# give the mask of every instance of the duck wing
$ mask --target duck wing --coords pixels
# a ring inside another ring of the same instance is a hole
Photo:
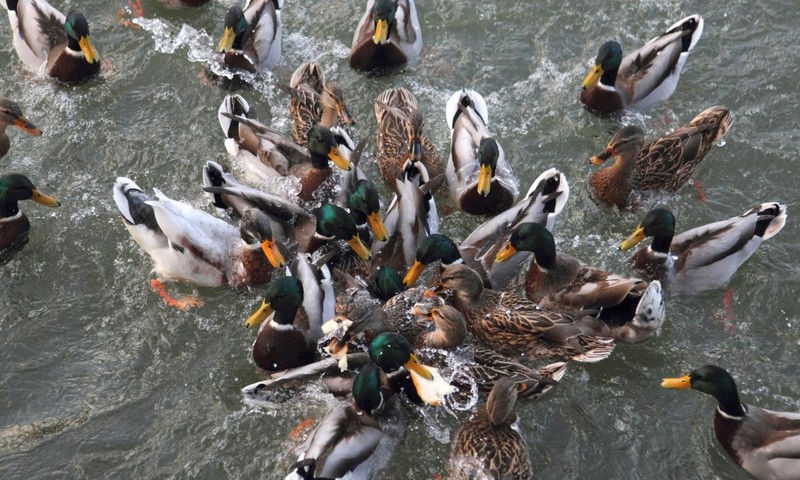
[[[282,21],[281,14],[282,0],[249,0],[244,10],[244,14],[248,24],[251,28],[252,53],[257,60],[257,70],[274,68],[279,63],[281,55],[282,31]]]

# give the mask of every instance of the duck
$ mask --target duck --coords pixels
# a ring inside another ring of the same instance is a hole
[[[349,59],[350,66],[356,71],[381,73],[388,70],[393,70],[415,61],[420,55],[422,48],[422,34],[414,0],[368,0],[364,14],[357,25],[353,39]]]
[[[663,33],[623,58],[622,49],[617,41],[607,41],[600,46],[593,68],[583,81],[580,100],[588,109],[597,113],[608,114],[629,108],[643,110],[668,99],[676,89],[682,69],[690,53],[701,37],[704,25],[703,17],[697,15],[690,15],[676,22]]]
[[[433,144],[423,132],[425,121],[424,117],[413,94],[403,87],[386,89],[377,98],[375,104],[375,112],[378,125],[376,142],[378,154],[377,162],[384,182],[394,189],[396,179],[401,177],[403,168],[407,160],[421,161],[431,179],[446,172],[438,154]]]
[[[290,95],[290,110],[293,126],[292,130],[294,139],[298,145],[307,146],[308,131],[317,124],[330,128],[339,125],[354,125],[355,121],[349,112],[342,87],[338,82],[326,81],[321,66],[312,62],[307,62],[299,66],[292,75],[289,85],[278,84],[279,87]]]
[[[618,341],[635,342],[643,340],[657,334],[665,319],[665,308],[661,284],[656,280],[649,282],[636,278],[627,278],[587,265],[568,255],[556,251],[554,238],[546,228],[536,223],[528,222],[515,227],[504,249],[497,254],[497,262],[505,261],[520,251],[530,251],[535,255],[526,275],[525,284],[526,297],[544,309],[568,311],[586,309],[600,309],[599,318],[607,323],[608,329],[604,334]]]
[[[126,227],[133,238],[153,260],[157,278],[151,284],[159,293],[167,304],[182,309],[200,305],[188,298],[182,300],[172,299],[163,289],[162,281],[182,281],[196,286],[215,287],[224,285],[236,288],[263,284],[269,281],[275,268],[282,268],[285,264],[284,257],[270,227],[267,216],[256,209],[249,209],[243,213],[237,228],[222,220],[187,204],[173,200],[157,189],[155,199],[149,197],[131,178],[117,177],[113,189],[113,197]]]
[[[489,118],[485,100],[476,90],[462,89],[453,94],[447,102],[446,111],[446,120],[451,134],[450,151],[446,169],[447,180],[453,201],[460,210],[473,215],[493,215],[503,212],[512,206],[519,192],[518,181],[506,158],[503,148],[488,129]]]
[[[484,405],[479,408],[476,414],[455,433],[451,448],[449,467],[451,478],[500,478],[533,479],[532,467],[529,459],[527,443],[520,431],[518,417],[514,410],[518,395],[514,380],[508,378],[502,378],[495,383]]]
[[[7,11],[12,33],[12,41],[18,56],[25,66],[34,72],[46,72],[51,77],[61,82],[71,84],[81,83],[95,76],[100,70],[100,57],[92,42],[86,17],[79,11],[70,11],[66,16],[44,0],[0,0]]]
[[[714,429],[717,440],[731,458],[741,467],[759,480],[796,480],[800,474],[800,413],[772,411],[741,402],[735,380],[727,370],[715,365],[704,365],[681,377],[663,379],[661,386],[670,389],[693,389],[714,397],[718,403],[714,418]]]
[[[342,170],[349,171],[353,168],[351,162],[352,153],[356,146],[345,132],[337,127],[329,128],[315,124],[308,132],[307,147],[301,146],[259,122],[241,115],[236,115],[235,111],[249,111],[248,105],[235,98],[224,100],[218,113],[220,124],[226,136],[226,147],[231,154],[246,163],[248,171],[264,179],[282,176],[292,179],[298,179],[300,186],[298,197],[305,202],[331,199],[335,180],[329,161]]]
[[[41,192],[31,181],[27,176],[17,173],[10,173],[0,176],[0,251],[23,244],[27,239],[30,228],[30,223],[27,217],[19,208],[18,201],[29,200],[50,207],[59,207],[60,203],[54,198]]]
[[[592,315],[596,311],[557,312],[544,310],[533,302],[513,292],[499,291],[484,288],[483,282],[477,272],[463,264],[454,264],[445,268],[430,294],[439,294],[451,289],[452,293],[447,302],[457,308],[465,317],[469,331],[480,343],[505,355],[524,355],[536,358],[554,358],[593,363],[607,358],[614,350],[614,342],[612,338],[597,336],[592,332],[604,330]]]
[[[730,127],[733,118],[731,113],[726,107],[714,106],[703,111],[685,126],[681,127],[669,134],[644,145],[644,134],[638,126],[627,126],[618,131],[609,142],[606,148],[601,154],[591,157],[590,162],[594,165],[600,165],[610,158],[616,156],[616,160],[612,166],[596,171],[590,179],[590,185],[597,197],[604,202],[624,209],[631,204],[631,191],[661,191],[673,193],[688,183],[702,161],[713,146],[722,142]]]
[[[755,251],[762,242],[775,236],[784,227],[787,216],[786,206],[776,202],[767,202],[754,207],[740,215],[724,220],[693,228],[675,236],[675,218],[672,212],[661,206],[650,210],[632,234],[618,245],[621,251],[629,250],[648,237],[654,237],[651,245],[636,252],[632,259],[634,268],[648,278],[660,280],[666,290],[676,292],[697,293],[718,288],[726,284],[739,268]]]
[[[377,455],[376,450],[390,453],[405,433],[403,414],[391,397],[393,393],[386,374],[375,363],[369,363],[360,369],[352,384],[351,398],[338,404],[323,418],[304,444],[298,448],[298,458],[286,480],[342,479],[347,478],[372,478],[384,467],[391,455]]]
[[[6,131],[8,126],[12,125],[32,136],[37,136],[41,135],[42,131],[26,118],[18,104],[10,99],[4,97],[0,97],[0,160],[8,153],[10,146],[10,139]]]
[[[234,6],[227,11],[224,21],[224,32],[218,48],[221,64],[230,69],[241,70],[252,73],[259,73],[277,66],[281,57],[282,27],[282,10],[283,0],[247,0],[244,7]]]

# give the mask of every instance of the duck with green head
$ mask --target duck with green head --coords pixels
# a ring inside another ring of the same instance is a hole
[[[741,402],[735,381],[725,369],[714,365],[707,365],[693,370],[690,374],[677,378],[664,378],[661,386],[670,389],[693,389],[714,397],[718,403],[714,419],[714,430],[717,439],[730,457],[738,464],[756,478],[762,480],[797,480],[800,476],[800,413],[780,412],[767,410]]]
[[[648,278],[659,279],[667,290],[696,293],[717,288],[725,284],[764,241],[776,235],[783,227],[787,217],[786,206],[775,202],[768,202],[757,206],[738,216],[691,229],[675,236],[675,217],[667,208],[659,207],[649,211],[634,232],[620,244],[620,250],[629,250],[648,237],[654,237],[651,245],[636,252],[632,259],[634,268]]]
[[[13,246],[18,245],[26,240],[30,227],[30,223],[26,215],[19,209],[18,202],[25,200],[32,200],[37,203],[50,207],[57,207],[61,204],[54,198],[39,191],[27,177],[21,174],[13,173],[0,176],[0,251]]]
[[[66,83],[79,83],[92,77],[100,71],[100,61],[98,53],[92,43],[86,18],[81,12],[71,11],[66,16],[43,0],[5,0],[3,3],[7,10],[12,32],[12,38],[15,50],[23,63],[34,72],[46,71],[51,77]]]
[[[9,99],[4,97],[0,97],[0,160],[8,153],[10,146],[10,139],[6,132],[7,127],[12,125],[32,136],[38,136],[42,134],[41,130],[29,121],[23,114],[21,109],[18,104]]]
[[[599,333],[617,340],[630,342],[643,340],[658,331],[665,318],[665,310],[659,281],[647,282],[637,278],[627,278],[589,266],[570,256],[556,251],[554,238],[546,228],[537,223],[522,223],[514,229],[504,249],[498,253],[496,261],[501,262],[508,260],[521,251],[529,251],[535,255],[526,275],[525,288],[527,297],[545,309],[566,311],[586,309],[601,309],[599,318],[606,323],[607,329]]]
[[[244,9],[238,6],[231,7],[225,15],[223,36],[219,44],[218,50],[221,56],[221,63],[231,69],[238,69],[253,73],[257,73],[273,68],[279,63],[281,55],[282,31],[282,20],[281,16],[282,0],[247,0]]]
[[[380,201],[378,192],[371,180],[363,179],[357,181],[353,189],[347,197],[346,205],[354,219],[359,230],[370,228],[378,241],[384,242],[388,240],[389,236],[380,211]]]
[[[381,72],[401,67],[415,60],[420,55],[422,47],[422,36],[414,0],[368,0],[364,13],[354,33],[350,55],[350,64],[353,69],[364,72]]]
[[[592,69],[582,83],[581,102],[589,109],[598,113],[613,113],[626,108],[645,109],[670,97],[676,88],[681,72],[690,52],[698,41],[703,31],[703,19],[698,15],[691,15],[673,24],[666,32],[650,41],[640,48],[623,57],[622,48],[617,41],[607,41],[600,47]]]

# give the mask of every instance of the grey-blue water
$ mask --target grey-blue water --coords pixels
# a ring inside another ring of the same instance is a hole
[[[368,140],[368,163],[374,159],[374,98],[385,88],[404,85],[416,95],[427,118],[427,132],[441,152],[449,143],[443,105],[455,89],[470,86],[486,96],[493,127],[525,188],[542,170],[555,166],[567,173],[573,195],[556,226],[558,248],[589,263],[629,274],[628,254],[615,248],[644,215],[597,206],[588,196],[589,156],[600,152],[620,123],[588,114],[578,102],[579,86],[601,42],[615,37],[627,50],[641,45],[678,19],[695,12],[705,16],[705,30],[670,101],[647,112],[625,116],[622,121],[643,126],[649,139],[672,130],[709,106],[722,103],[736,115],[725,146],[711,151],[698,173],[708,200],[702,204],[691,186],[662,200],[677,213],[679,230],[739,214],[755,204],[775,200],[788,204],[789,219],[782,233],[764,244],[731,281],[733,318],[725,311],[722,291],[668,299],[668,319],[659,337],[640,345],[620,345],[610,359],[595,365],[571,364],[562,383],[542,400],[518,404],[537,479],[748,479],[723,453],[711,431],[714,400],[700,393],[662,390],[659,380],[710,362],[729,368],[739,382],[744,401],[779,410],[800,410],[800,375],[797,364],[800,341],[797,199],[800,174],[797,94],[800,54],[797,39],[800,9],[794,0],[709,2],[417,1],[425,44],[419,64],[389,77],[369,78],[351,71],[346,60],[353,31],[366,0],[285,1],[283,64],[252,88],[242,92],[263,120],[288,133],[288,98],[271,84],[287,80],[302,61],[321,62],[328,76],[342,83],[357,123],[355,137]],[[155,0],[144,0],[146,29],[123,29],[116,17],[123,0],[52,0],[58,9],[80,8],[88,15],[94,42],[105,62],[101,78],[77,87],[62,87],[25,70],[12,49],[8,23],[0,19],[0,94],[13,98],[45,133],[36,139],[11,129],[12,150],[2,161],[2,171],[20,171],[64,203],[59,210],[23,203],[32,225],[29,244],[0,269],[0,478],[282,478],[294,459],[288,434],[301,419],[322,416],[335,402],[314,389],[269,410],[244,404],[238,389],[261,378],[250,358],[254,333],[241,325],[259,300],[259,290],[200,289],[205,307],[182,313],[169,308],[148,288],[152,263],[128,235],[110,195],[115,176],[128,175],[149,191],[156,186],[174,198],[211,210],[200,188],[203,162],[227,159],[215,113],[226,92],[202,84],[197,77],[218,40],[227,2],[214,2],[195,10],[166,10]],[[407,435],[397,448],[382,479],[429,478],[445,471],[449,435],[462,419],[436,413],[434,420],[411,415]],[[453,214],[443,219],[443,230],[460,239],[481,220]],[[172,292],[192,292],[190,286],[172,285]]]

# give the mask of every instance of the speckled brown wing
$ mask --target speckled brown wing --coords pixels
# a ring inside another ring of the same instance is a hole
[[[290,94],[290,104],[289,108],[292,119],[292,131],[294,140],[298,145],[307,146],[308,142],[308,131],[321,120],[323,113],[319,94],[306,86],[294,88],[284,85],[279,85],[283,90]]]
[[[535,398],[545,393],[558,383],[563,376],[566,367],[563,362],[555,363],[537,370],[532,369],[506,356],[500,354],[491,349],[473,345],[473,362],[468,364],[466,368],[469,374],[475,381],[479,389],[484,392],[489,392],[497,379],[507,377],[517,382],[520,397]]]
[[[450,469],[452,478],[484,478],[480,475],[488,475],[492,478],[527,479],[532,478],[531,466],[528,458],[527,447],[523,437],[512,427],[513,420],[516,420],[516,415],[512,413],[512,418],[500,425],[495,426],[490,422],[487,410],[483,408],[455,434],[455,441],[452,448]]]
[[[395,188],[395,179],[400,177],[404,163],[411,157],[411,148],[412,128],[405,113],[399,109],[385,104],[380,107],[376,101],[376,115],[378,122],[376,142],[378,153],[378,165],[385,183]]]

